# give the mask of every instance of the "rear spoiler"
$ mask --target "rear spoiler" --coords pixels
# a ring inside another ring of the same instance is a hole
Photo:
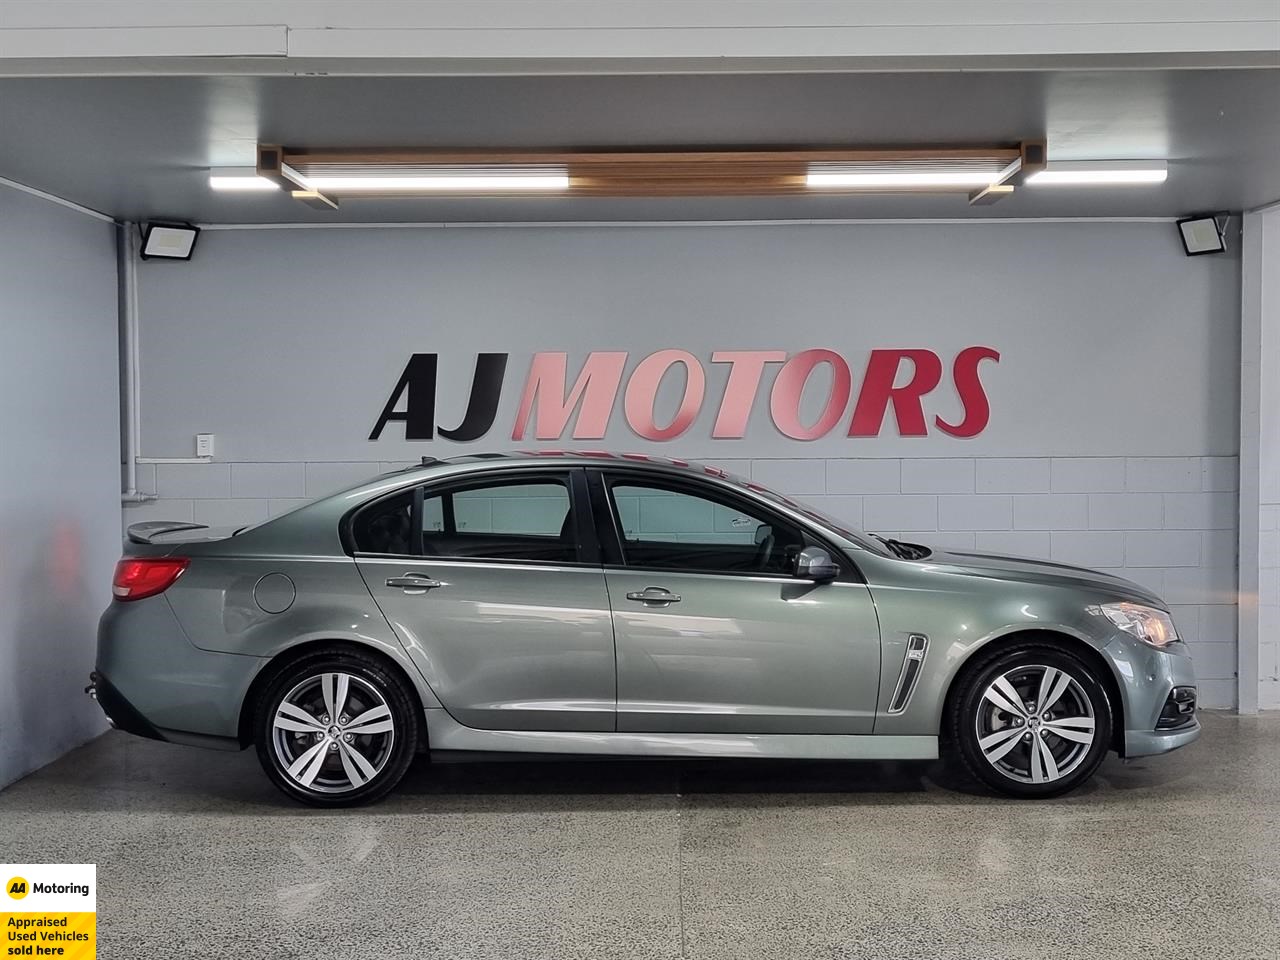
[[[207,525],[194,523],[171,521],[148,521],[132,524],[127,529],[126,534],[129,541],[136,544],[151,544],[155,536],[162,534],[187,530],[208,529]]]

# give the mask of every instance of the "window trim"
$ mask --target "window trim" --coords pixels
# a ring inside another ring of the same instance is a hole
[[[526,567],[600,566],[600,548],[593,524],[588,522],[590,506],[584,468],[547,465],[531,465],[527,467],[470,472],[446,476],[389,492],[352,508],[343,518],[340,525],[340,536],[345,552],[354,558],[398,559],[410,562],[503,564]],[[423,505],[427,498],[446,491],[527,482],[543,482],[547,480],[560,481],[566,489],[573,528],[576,559],[559,561],[530,560],[495,557],[461,557],[427,556],[423,551],[421,524]],[[409,554],[379,553],[358,550],[354,537],[354,525],[359,515],[395,498],[404,496],[406,492],[412,492],[411,522],[414,533]]]
[[[625,540],[612,489],[613,482],[623,480],[688,494],[717,502],[740,503],[744,512],[760,515],[762,520],[797,528],[807,545],[818,546],[828,551],[840,566],[841,572],[834,582],[866,583],[859,568],[846,551],[835,546],[828,538],[817,533],[810,524],[785,515],[765,502],[740,493],[735,489],[694,477],[622,468],[594,468],[589,470],[592,498],[592,515],[599,533],[603,566],[608,570],[643,571],[724,577],[738,577],[775,581],[789,578],[789,574],[770,571],[706,570],[683,567],[659,567],[628,563],[623,545]]]

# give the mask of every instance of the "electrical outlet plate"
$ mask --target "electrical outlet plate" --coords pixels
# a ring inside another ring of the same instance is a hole
[[[214,434],[208,433],[196,434],[196,456],[201,457],[212,457],[214,454]]]

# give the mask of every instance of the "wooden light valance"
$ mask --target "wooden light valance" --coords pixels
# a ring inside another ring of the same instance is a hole
[[[925,149],[790,149],[579,151],[355,149],[307,149],[259,144],[257,172],[289,190],[298,199],[319,206],[336,207],[339,200],[357,198],[465,196],[676,197],[782,196],[821,193],[899,193],[966,194],[975,203],[989,203],[1010,193],[1025,175],[1045,167],[1044,141],[1026,141],[1012,145]],[[834,170],[836,177],[813,175]]]

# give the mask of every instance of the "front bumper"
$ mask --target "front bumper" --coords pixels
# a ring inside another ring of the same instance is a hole
[[[1201,736],[1202,729],[1197,719],[1193,719],[1190,725],[1174,730],[1147,731],[1125,730],[1125,757],[1147,756],[1168,752],[1191,743]]]
[[[1167,710],[1176,688],[1182,698],[1187,690],[1195,691],[1196,679],[1188,648],[1181,642],[1162,649],[1153,648],[1136,639],[1123,636],[1113,640],[1106,649],[1117,669],[1124,697],[1125,730],[1123,740],[1123,757],[1135,757],[1161,754],[1186,745],[1198,739],[1202,731],[1194,712],[1194,703],[1178,726],[1169,726]]]

